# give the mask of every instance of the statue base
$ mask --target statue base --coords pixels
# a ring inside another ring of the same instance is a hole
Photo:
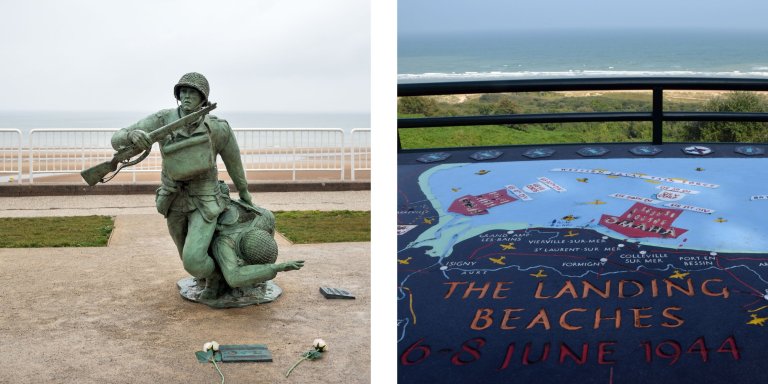
[[[213,308],[235,308],[268,303],[277,299],[282,293],[282,289],[271,280],[250,287],[236,288],[227,288],[221,291],[218,297],[214,299],[200,299],[199,296],[205,287],[204,284],[198,285],[198,281],[192,277],[188,277],[178,281],[177,285],[180,295],[184,298],[191,301],[205,304]]]

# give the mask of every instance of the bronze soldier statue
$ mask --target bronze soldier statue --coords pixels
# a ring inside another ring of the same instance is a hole
[[[272,280],[280,272],[300,269],[304,264],[303,260],[291,261],[283,263],[275,263],[278,255],[277,245],[274,239],[275,219],[273,213],[263,208],[246,204],[240,201],[229,200],[226,210],[219,216],[216,233],[212,241],[211,248],[213,254],[225,283],[220,286],[221,291],[226,291],[227,287],[232,288],[248,288]],[[215,279],[220,277],[216,275],[211,278],[213,282],[209,285],[211,289],[216,285]],[[226,190],[227,186],[222,183],[222,187]]]
[[[156,191],[156,208],[166,218],[168,229],[182,259],[185,270],[197,279],[213,285],[201,293],[201,298],[214,298],[217,293],[216,263],[208,251],[216,228],[218,216],[227,208],[227,200],[218,184],[218,171],[215,157],[220,156],[243,204],[253,205],[240,155],[239,147],[234,134],[227,121],[211,115],[205,116],[172,132],[159,141],[162,158],[161,186]],[[161,110],[115,133],[111,141],[113,147],[117,150],[130,146],[144,150],[149,149],[153,143],[149,133],[209,105],[209,85],[207,79],[199,73],[192,72],[183,75],[173,89],[174,96],[179,104],[177,108]]]

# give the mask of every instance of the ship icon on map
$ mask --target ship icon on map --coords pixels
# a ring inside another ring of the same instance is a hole
[[[678,219],[683,210],[678,209],[660,208],[651,206],[641,203],[636,203],[620,216],[602,215],[600,220],[600,224],[608,228],[625,236],[633,238],[653,237],[660,238],[676,238],[688,230],[671,226],[673,222]]]

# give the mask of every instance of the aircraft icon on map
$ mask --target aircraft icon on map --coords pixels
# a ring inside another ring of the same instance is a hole
[[[454,187],[450,189],[454,192],[457,192],[462,189],[458,187]]]
[[[587,202],[586,204],[597,205],[603,205],[607,203],[598,199],[597,199],[591,202]]]
[[[505,256],[501,256],[498,258],[489,258],[490,261],[495,264],[502,265],[506,265],[505,261],[504,263]]]
[[[568,221],[569,222],[578,219],[578,217],[572,215],[569,215],[562,217],[562,220]]]
[[[529,275],[533,277],[540,278],[547,277],[547,275],[542,272],[544,271],[540,269],[536,274],[531,274]]]
[[[490,172],[491,171],[485,170],[480,170],[474,174],[480,175],[484,175]]]
[[[401,264],[406,265],[410,264],[410,262],[412,259],[412,257],[409,257],[405,259],[398,259],[398,263]]]
[[[505,244],[500,244],[502,250],[514,250],[516,249],[514,243],[509,243]]]
[[[717,218],[719,219],[715,219],[715,222],[722,223],[724,223],[728,221],[728,220],[721,217]]]
[[[431,224],[433,223],[432,219],[428,218],[424,218],[423,221],[424,224]]]
[[[757,314],[752,314],[750,315],[752,319],[753,320],[748,321],[746,324],[763,326],[766,320],[768,320],[768,317],[764,317],[760,318]]]
[[[579,235],[579,233],[577,232],[572,231],[574,230],[569,230],[567,234],[564,235],[564,237],[574,237]]]
[[[588,178],[577,178],[576,180],[579,182],[586,183],[588,183]]]
[[[689,272],[683,273],[679,272],[681,271],[676,270],[675,273],[670,276],[670,278],[673,278],[682,279],[689,275],[690,274]]]

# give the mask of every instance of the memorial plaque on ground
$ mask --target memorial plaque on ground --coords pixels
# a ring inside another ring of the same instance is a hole
[[[349,291],[337,288],[325,287],[320,287],[320,291],[325,298],[330,299],[356,299]]]
[[[262,344],[247,344],[245,345],[221,345],[220,350],[222,357],[222,362],[272,362],[272,356],[266,345]]]

